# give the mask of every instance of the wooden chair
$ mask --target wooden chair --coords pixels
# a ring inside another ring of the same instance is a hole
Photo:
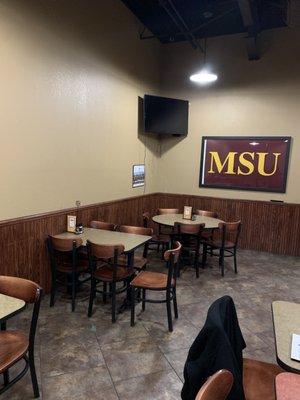
[[[203,252],[202,265],[204,266],[206,262],[207,254],[207,249],[211,250],[211,255],[218,256],[219,258],[219,263],[221,270],[222,276],[224,276],[224,257],[234,257],[234,269],[237,274],[237,266],[236,253],[241,227],[241,220],[236,222],[225,222],[219,223],[219,230],[221,234],[221,239],[211,239],[203,242]],[[214,250],[217,250],[217,253],[214,253]]]
[[[170,237],[169,235],[159,234],[155,234],[151,236],[153,237],[152,238],[148,243],[148,249],[151,250],[155,248],[159,253],[160,247],[161,245],[162,249],[162,258],[165,251],[169,249]],[[150,214],[149,212],[144,212],[142,216],[143,216],[143,224],[145,228],[149,228]],[[150,247],[153,246],[155,247]]]
[[[135,273],[133,268],[129,268],[125,266],[120,266],[118,260],[119,255],[124,252],[124,247],[122,244],[118,245],[100,245],[87,241],[87,249],[91,274],[91,287],[88,311],[88,317],[92,317],[93,303],[97,293],[101,293],[103,297],[103,301],[105,304],[107,295],[111,297],[112,307],[112,322],[116,322],[116,295],[124,292],[126,290],[129,295],[129,283]],[[97,287],[99,283],[103,283],[103,290],[98,290]],[[124,284],[120,287],[116,286],[120,283]],[[107,288],[107,284],[109,284],[109,291]],[[100,266],[97,265],[100,260]]]
[[[49,236],[47,242],[50,258],[52,277],[50,303],[50,307],[54,306],[55,300],[55,296],[57,288],[57,284],[62,284],[67,286],[71,291],[71,295],[72,311],[76,310],[75,309],[76,293],[79,286],[90,279],[88,264],[88,261],[84,255],[85,254],[80,255],[79,251],[82,245],[82,238],[70,239],[66,239]],[[82,275],[88,273],[88,276],[81,280],[78,278]],[[61,279],[63,276],[67,278],[67,281]]]
[[[205,224],[195,224],[181,223],[177,222],[174,226],[174,232],[171,236],[173,241],[178,240],[182,245],[181,255],[183,256],[184,252],[189,253],[189,259],[191,258],[190,255],[192,253],[194,253],[194,258],[193,263],[196,273],[196,277],[199,278],[199,263],[200,243],[202,234]]]
[[[100,221],[94,220],[90,222],[90,226],[91,228],[104,230],[113,231],[116,229],[116,225],[115,224],[102,221]]]
[[[213,218],[218,218],[218,214],[215,212],[211,211],[201,210],[197,209],[195,212],[196,215],[201,216]],[[202,240],[205,240],[212,239],[213,234],[213,230],[211,229],[207,229],[202,232]]]
[[[180,212],[178,208],[168,208],[170,209],[164,208],[158,208],[157,211],[157,215],[172,214],[179,214]],[[161,226],[163,225],[159,224],[159,235],[169,235],[173,232],[173,228],[171,227]]]
[[[148,236],[152,236],[153,234],[153,230],[152,228],[148,228],[132,226],[123,225],[119,227],[119,231],[121,232],[135,234]],[[149,246],[148,242],[146,243],[145,243],[142,256],[134,256],[133,265],[133,266],[136,270],[140,271],[145,269],[148,263],[147,254],[148,256],[148,246]],[[122,255],[119,259],[119,265],[123,265],[126,266],[127,264],[127,257]]]
[[[0,293],[20,299],[27,303],[34,304],[30,327],[29,338],[22,331],[16,330],[0,330],[0,374],[4,374],[4,384],[0,389],[0,395],[11,387],[24,376],[29,368],[30,371],[33,389],[35,398],[39,397],[39,390],[35,368],[34,355],[34,348],[35,336],[41,300],[42,288],[34,282],[20,278],[4,276],[0,276]],[[25,368],[15,377],[10,381],[9,378],[9,369],[21,360],[25,360]]]
[[[168,270],[168,274],[165,274],[156,272],[142,271],[130,282],[131,292],[131,326],[134,326],[135,322],[135,296],[137,290],[138,294],[142,290],[142,310],[145,311],[145,302],[154,303],[166,303],[167,308],[168,324],[169,331],[172,332],[173,328],[171,306],[171,302],[173,299],[174,312],[175,318],[178,319],[178,313],[176,293],[176,282],[178,261],[181,249],[181,245],[179,242],[175,242],[173,248],[164,253],[164,258],[166,262]],[[166,298],[162,300],[158,300],[146,299],[146,290],[158,291],[162,291],[166,292]]]
[[[231,372],[224,369],[217,372],[210,377],[208,379],[201,388],[198,393],[195,400],[225,400],[229,394],[233,384],[233,376]]]

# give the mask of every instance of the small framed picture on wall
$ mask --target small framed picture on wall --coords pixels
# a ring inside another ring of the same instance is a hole
[[[140,187],[145,185],[145,165],[143,164],[139,164],[137,165],[133,165],[132,172],[132,186],[133,188]]]

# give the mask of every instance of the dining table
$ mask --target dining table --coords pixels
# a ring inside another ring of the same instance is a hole
[[[165,226],[174,227],[175,223],[196,224],[205,224],[204,230],[205,229],[217,229],[220,223],[225,222],[221,220],[216,218],[215,218],[204,216],[194,215],[192,219],[185,219],[183,218],[183,214],[159,214],[161,215],[156,215],[152,217],[152,220],[159,225]]]
[[[280,366],[287,371],[300,374],[300,362],[295,360],[291,359],[292,334],[300,334],[300,304],[286,301],[274,301],[272,304],[273,328],[274,328],[276,351],[277,361]]]
[[[133,264],[134,253],[136,249],[144,245],[153,238],[150,236],[128,233],[115,231],[111,231],[99,229],[84,227],[83,233],[77,234],[69,232],[65,232],[60,234],[55,235],[56,238],[73,239],[81,238],[83,242],[83,246],[86,246],[86,242],[89,241],[96,244],[103,245],[123,245],[125,249],[124,253],[127,257],[128,266],[132,266]]]
[[[60,234],[55,235],[56,238],[73,239],[80,237],[82,240],[84,246],[86,246],[87,241],[97,244],[102,245],[123,245],[125,249],[124,248],[124,253],[127,258],[127,266],[132,268],[134,261],[134,256],[135,250],[149,242],[152,238],[151,236],[128,233],[115,231],[111,231],[99,229],[84,227],[83,232],[79,234],[69,232],[65,232]],[[131,307],[130,306],[130,296],[128,290],[126,296],[123,302],[119,309],[119,313],[120,313]]]
[[[6,321],[22,311],[25,308],[26,304],[24,301],[14,297],[9,296],[2,294],[0,294],[0,322],[1,330],[5,330],[6,328]]]

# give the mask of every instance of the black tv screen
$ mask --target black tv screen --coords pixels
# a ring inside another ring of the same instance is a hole
[[[188,113],[189,105],[188,101],[149,95],[144,95],[144,128],[146,132],[161,134],[183,135],[187,135],[188,131]]]

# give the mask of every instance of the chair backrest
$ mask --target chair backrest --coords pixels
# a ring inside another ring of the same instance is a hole
[[[54,237],[49,235],[48,239],[49,239],[52,251],[53,250],[55,250],[59,252],[70,252],[74,250],[74,248],[76,248],[80,247],[83,243],[82,239],[80,238],[69,239],[65,238],[60,238]]]
[[[95,258],[100,260],[102,259],[106,260],[107,259],[113,259],[115,255],[115,251],[117,251],[117,255],[119,255],[124,252],[124,245],[120,244],[114,245],[102,245],[94,243],[90,241],[87,241],[87,247],[90,255]]]
[[[116,229],[116,225],[112,223],[105,222],[103,221],[94,220],[90,222],[90,226],[91,228],[105,230],[110,231],[114,231]]]
[[[218,226],[221,232],[221,235],[222,245],[224,245],[226,239],[229,238],[237,247],[238,239],[240,234],[241,226],[241,222],[240,220],[236,222],[220,222]]]
[[[205,226],[205,224],[204,223],[200,224],[191,224],[179,222],[176,222],[174,225],[174,233],[189,235],[193,235],[197,236],[198,235],[200,236]]]
[[[231,372],[224,369],[217,372],[208,379],[200,389],[195,400],[225,400],[229,394],[233,384],[233,376]]]
[[[157,211],[158,216],[159,215],[168,214],[179,214],[179,209],[177,208],[159,208]]]
[[[87,241],[87,249],[90,269],[92,277],[93,277],[94,272],[97,267],[97,261],[102,261],[111,266],[113,271],[112,280],[116,281],[117,276],[118,260],[119,255],[124,252],[125,247],[121,244],[113,245],[103,245],[97,244]]]
[[[175,284],[176,282],[176,278],[178,274],[178,264],[181,250],[182,246],[180,242],[177,241],[173,243],[172,249],[165,251],[164,256],[164,260],[166,261],[168,269],[168,273],[167,286],[170,287],[173,277],[175,280]]]
[[[29,336],[29,349],[33,350],[34,346],[34,342],[38,317],[39,313],[42,292],[42,288],[37,284],[33,281],[21,278],[16,277],[4,276],[0,276],[0,293],[9,296],[17,298],[24,301],[26,303],[34,304],[31,322]]]
[[[216,212],[212,211],[200,210],[199,209],[195,211],[195,214],[201,216],[209,217],[214,218],[218,218],[218,214]]]
[[[121,232],[135,234],[143,235],[148,236],[152,236],[153,234],[153,229],[151,228],[140,227],[134,226],[121,225],[119,228],[120,233]]]

